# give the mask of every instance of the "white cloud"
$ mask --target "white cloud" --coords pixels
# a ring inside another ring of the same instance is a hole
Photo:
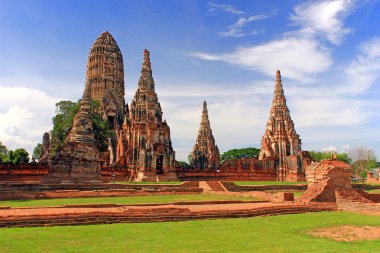
[[[213,54],[201,52],[194,52],[189,54],[200,59],[212,61],[222,61],[249,69],[258,71],[269,76],[274,76],[276,69],[280,69],[284,73],[286,73],[286,77],[296,80],[302,83],[310,82],[314,80],[314,75],[328,70],[333,61],[329,50],[321,46],[317,41],[309,39],[303,39],[288,37],[253,46],[238,48],[230,53]]]
[[[209,8],[208,12],[210,13],[215,12],[218,10],[219,10],[230,13],[235,14],[243,14],[244,12],[231,5],[217,4],[210,2],[208,4]]]
[[[51,120],[54,114],[55,108],[55,103],[62,99],[54,98],[39,90],[22,87],[6,87],[0,86],[0,139],[9,149],[24,148],[31,154],[36,144],[42,141],[42,137],[43,133],[50,130],[52,125]]]
[[[223,32],[221,32],[218,34],[222,37],[241,37],[246,35],[247,34],[241,29],[249,23],[255,21],[263,20],[272,17],[277,14],[277,10],[273,10],[270,14],[264,14],[251,16],[246,18],[244,17],[239,17],[238,21],[234,24],[227,27],[227,31]],[[254,35],[258,33],[257,31],[254,31],[249,34]]]
[[[338,149],[334,146],[331,145],[323,148],[322,147],[322,151],[335,151],[335,153]]]
[[[345,85],[341,87],[340,92],[343,92],[355,94],[361,93],[369,89],[380,76],[380,37],[375,37],[367,41],[362,43],[359,47],[359,52],[355,59],[351,61],[348,67],[345,69],[346,79],[347,80]]]
[[[377,104],[370,101],[366,102],[362,100],[343,97],[338,95],[330,94],[322,95],[315,97],[311,94],[302,97],[300,94],[298,98],[292,96],[290,101],[290,103],[294,109],[293,117],[299,127],[312,127],[316,128],[320,126],[324,126],[343,127],[348,126],[363,125],[371,121],[375,115],[375,112],[367,109],[371,104],[373,105]]]
[[[354,1],[350,0],[321,0],[319,1],[310,1],[297,6],[293,8],[294,13],[289,17],[295,24],[301,26],[302,28],[299,33],[310,36],[321,36],[327,39],[331,44],[339,45],[343,37],[352,31],[344,25],[343,21],[354,8]]]

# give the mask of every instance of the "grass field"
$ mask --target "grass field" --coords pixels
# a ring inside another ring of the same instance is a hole
[[[117,204],[131,204],[154,203],[168,203],[178,201],[200,201],[223,200],[258,200],[258,199],[251,197],[229,196],[225,195],[207,194],[190,194],[188,195],[168,195],[146,196],[119,197],[81,198],[72,198],[50,199],[22,200],[0,201],[0,206],[20,207],[53,206],[59,206],[67,204],[110,204],[108,203]]]
[[[373,190],[368,190],[367,192],[371,194],[380,194],[380,189],[377,189]]]
[[[337,242],[330,239],[320,238],[314,238],[304,233],[315,228],[349,224],[356,225],[372,225],[380,226],[380,219],[374,217],[344,212],[324,212],[322,213],[313,213],[264,217],[177,222],[129,224],[96,225],[86,226],[59,227],[15,228],[6,228],[0,229],[0,253],[21,252],[35,253],[40,252],[46,253],[57,252],[143,252],[153,253],[163,252],[167,253],[174,252],[178,253],[185,252],[271,252],[275,253],[280,252],[349,252],[379,252],[380,246],[380,240],[355,242]]]
[[[302,195],[304,192],[305,191],[296,191],[298,192],[294,192],[294,197],[298,197]]]
[[[299,185],[306,184],[306,182],[290,182],[272,181],[252,181],[254,182],[248,181],[236,181],[234,182],[236,185],[243,186],[248,186],[265,185]]]

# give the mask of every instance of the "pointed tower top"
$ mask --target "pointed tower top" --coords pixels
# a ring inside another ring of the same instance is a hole
[[[146,49],[144,49],[144,63],[150,63],[150,52]]]
[[[207,113],[207,104],[205,100],[203,102],[203,111],[206,111]]]
[[[150,52],[146,49],[144,49],[144,53],[143,66],[143,70],[151,71],[151,65],[150,56]]]
[[[284,91],[282,85],[281,75],[280,70],[277,70],[276,73],[275,89],[274,91],[273,104],[275,100],[276,101],[278,102],[275,104],[278,104],[280,100],[283,103],[285,103]]]
[[[210,122],[209,124],[208,112],[207,105],[206,101],[203,101],[202,117],[201,125],[202,124],[204,124],[208,125],[209,128]]]

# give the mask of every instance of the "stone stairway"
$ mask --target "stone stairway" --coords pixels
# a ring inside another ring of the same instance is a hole
[[[220,181],[206,181],[206,182],[209,186],[212,192],[213,191],[217,191],[222,192],[226,191],[226,190]]]

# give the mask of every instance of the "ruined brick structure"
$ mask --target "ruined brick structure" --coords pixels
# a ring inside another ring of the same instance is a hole
[[[279,70],[277,69],[274,95],[270,112],[270,116],[266,126],[266,129],[261,142],[261,150],[259,156],[260,161],[270,157],[275,157],[277,161],[276,168],[277,166],[277,181],[298,181],[298,175],[304,175],[303,166],[303,158],[308,159],[308,152],[301,152],[301,140],[299,136],[295,131],[294,124],[290,116],[289,110],[287,106],[281,79],[281,75]]]
[[[39,162],[42,163],[46,163],[48,162],[50,147],[50,137],[49,133],[45,132],[43,136],[42,146],[40,155],[38,159]]]
[[[341,161],[336,160],[336,156],[330,160],[326,160],[317,163],[313,163],[307,167],[305,172],[308,185],[307,190],[296,201],[300,203],[317,202],[355,202],[364,203],[379,202],[379,196],[366,193],[361,190],[353,189],[351,179],[353,174],[353,170],[351,166]]]
[[[91,82],[91,99],[99,101],[100,103],[99,113],[102,115],[103,119],[108,120],[112,127],[116,130],[122,125],[123,121],[125,102],[124,97],[125,93],[124,82],[124,75],[123,58],[119,47],[115,40],[110,33],[107,31],[101,34],[97,39],[90,50],[87,64],[86,81]]]
[[[77,114],[75,115],[72,127],[62,147],[59,148],[56,153],[51,159],[49,171],[49,175],[42,180],[46,183],[81,183],[100,182],[100,165],[99,152],[96,146],[93,130],[93,125],[91,117],[91,81],[87,80],[82,98],[80,102],[80,108]]]
[[[194,167],[201,170],[206,170],[213,171],[219,169],[220,161],[220,157],[219,150],[215,142],[215,141],[210,124],[207,107],[206,101],[204,101],[203,106],[201,122],[196,142],[194,146],[191,154]]]
[[[137,90],[130,106],[130,110],[126,112],[121,130],[119,132],[117,147],[116,161],[118,165],[126,166],[130,169],[132,179],[138,181],[154,181],[162,179],[167,180],[176,179],[174,166],[175,158],[175,153],[173,150],[170,135],[170,129],[166,121],[162,119],[162,111],[155,89],[155,84],[152,76],[152,72],[149,51],[145,50],[142,68]]]

